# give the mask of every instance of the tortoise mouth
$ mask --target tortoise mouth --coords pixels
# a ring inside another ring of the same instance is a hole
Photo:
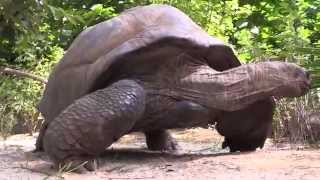
[[[283,85],[279,86],[276,91],[278,91],[281,93],[273,96],[277,99],[278,99],[286,97],[299,97],[304,95],[308,93],[311,88],[311,84],[310,80],[300,80],[298,81],[293,81],[287,82]]]
[[[299,82],[301,93],[303,95],[307,93],[312,87],[312,79],[310,73],[307,71],[305,71],[305,79]]]

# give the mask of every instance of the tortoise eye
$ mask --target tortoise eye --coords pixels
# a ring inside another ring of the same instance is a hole
[[[302,76],[300,75],[304,75],[300,72],[302,71],[295,71],[293,76],[294,78],[298,78]]]
[[[310,79],[310,72],[306,71],[306,73],[305,71],[307,79]]]

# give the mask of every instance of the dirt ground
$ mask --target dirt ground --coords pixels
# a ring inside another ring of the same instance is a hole
[[[190,179],[202,180],[207,179],[240,179],[251,180],[262,179],[275,180],[279,179],[284,180],[320,180],[320,150],[307,148],[297,145],[294,146],[286,144],[274,144],[268,140],[265,149],[249,153],[228,153],[220,148],[223,138],[211,130],[197,128],[183,131],[173,131],[174,136],[178,141],[180,148],[176,153],[165,153],[148,151],[144,142],[144,137],[140,134],[134,134],[123,137],[119,142],[115,144],[99,159],[100,167],[97,171],[80,174],[67,172],[62,173],[54,169],[46,156],[40,153],[35,154],[30,152],[34,147],[35,139],[36,136],[20,135],[11,136],[5,141],[0,141],[0,180],[19,180],[56,179],[79,180],[96,180],[103,179],[108,180],[135,179],[181,179],[185,180]]]

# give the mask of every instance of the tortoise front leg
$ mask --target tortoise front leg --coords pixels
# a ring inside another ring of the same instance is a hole
[[[223,136],[225,136],[225,139],[222,145],[222,148],[230,147],[229,148],[231,152],[240,151],[254,151],[257,147],[263,148],[265,141],[270,130],[272,125],[273,113],[275,106],[274,102],[271,97],[267,99],[258,101],[244,109],[236,111],[230,112],[223,112],[218,115],[216,128],[219,133]]]
[[[89,170],[93,170],[90,164],[94,164],[92,160],[104,151],[109,146],[123,135],[129,132],[137,120],[141,118],[145,109],[145,93],[143,88],[135,82],[130,80],[121,80],[104,89],[101,89],[79,99],[65,109],[58,117],[51,121],[45,133],[43,141],[45,151],[54,162],[58,165],[65,165],[72,162],[71,169],[87,161],[90,162],[88,166],[83,166]]]

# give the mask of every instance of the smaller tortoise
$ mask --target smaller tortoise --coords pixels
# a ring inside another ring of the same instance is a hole
[[[43,147],[55,164],[64,164],[72,161],[75,165],[95,158],[120,137],[131,132],[138,131],[145,133],[148,148],[152,150],[175,150],[175,142],[165,129],[197,127],[217,123],[217,131],[226,137],[222,147],[229,146],[231,151],[239,151],[254,150],[258,147],[262,147],[272,120],[274,104],[271,97],[293,97],[303,95],[309,89],[310,81],[308,74],[301,68],[291,63],[275,62],[266,62],[254,64],[241,65],[231,49],[222,42],[208,35],[188,17],[183,13],[175,8],[164,5],[151,5],[131,9],[112,19],[101,23],[87,29],[78,36],[51,74],[39,107],[46,120],[37,141],[37,150]]]

